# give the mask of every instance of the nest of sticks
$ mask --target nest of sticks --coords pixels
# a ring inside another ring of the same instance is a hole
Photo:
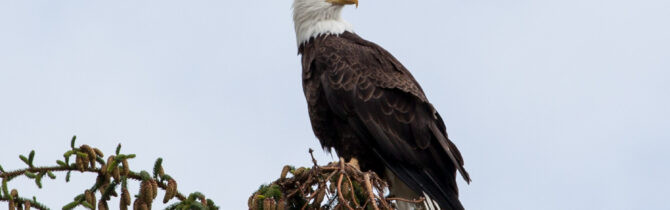
[[[415,203],[423,203],[424,199],[411,200],[388,197],[388,183],[372,171],[363,172],[351,165],[345,163],[343,159],[338,162],[332,162],[324,166],[319,166],[313,156],[313,150],[309,149],[313,164],[312,168],[285,166],[282,171],[280,178],[267,185],[263,185],[249,198],[248,205],[250,210],[318,209],[344,209],[348,210],[367,209],[381,210],[379,209],[396,209],[395,201],[401,201]]]

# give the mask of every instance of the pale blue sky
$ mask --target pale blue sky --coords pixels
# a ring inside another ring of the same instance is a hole
[[[625,1],[621,0],[427,0],[421,1],[361,0],[359,9],[347,8],[343,14],[361,36],[384,46],[410,69],[446,120],[450,136],[460,148],[474,183],[468,186],[461,182],[461,199],[468,209],[541,210],[614,210],[669,209],[670,140],[670,0]],[[150,169],[156,157],[163,157],[166,171],[178,180],[181,191],[201,190],[225,209],[246,209],[247,198],[259,185],[277,178],[283,164],[310,165],[307,148],[317,148],[318,159],[324,164],[332,158],[321,151],[311,130],[301,89],[300,68],[295,42],[289,0],[243,1],[23,1],[0,1],[0,143],[0,163],[5,169],[21,167],[18,157],[36,147],[38,164],[51,164],[67,149],[70,136],[77,134],[81,143],[94,144],[110,154],[118,142],[124,143],[124,151],[137,153],[139,157],[130,164],[136,169]],[[25,197],[38,193],[38,198],[56,210],[93,182],[94,177],[64,186],[62,174],[57,181],[45,180],[43,191],[27,180],[14,183]]]

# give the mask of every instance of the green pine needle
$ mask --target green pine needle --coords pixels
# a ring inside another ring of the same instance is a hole
[[[124,175],[121,179],[122,184],[122,188],[126,188],[127,190],[127,177],[125,176]]]
[[[74,201],[77,202],[84,200],[85,196],[84,194],[80,194],[76,196],[75,195]]]
[[[169,180],[173,178],[167,174],[164,174],[161,178],[161,180]]]
[[[86,158],[84,159],[88,158],[88,154],[86,153],[77,151],[77,153],[76,151],[77,155],[81,157],[82,158]]]
[[[34,158],[35,154],[35,151],[33,150],[32,149],[29,155],[28,160],[31,166],[33,163]]]
[[[64,156],[65,163],[68,164],[69,164],[69,160],[70,156],[74,153],[74,150],[70,150],[66,152],[65,152],[63,156]]]
[[[155,163],[153,169],[153,177],[156,179],[158,179],[160,168],[162,167],[162,163],[163,159],[162,158],[158,158]]]
[[[56,179],[55,171],[66,171],[65,181],[69,182],[71,178],[71,171],[77,167],[75,163],[69,163],[69,159],[73,154],[80,158],[89,158],[89,154],[75,147],[77,135],[74,135],[70,143],[71,149],[63,153],[64,160],[56,160],[57,167],[49,166],[42,168],[35,168],[33,163],[35,158],[35,150],[31,150],[28,155],[19,155],[19,158],[30,167],[13,171],[11,176],[3,176],[0,194],[0,199],[6,200],[15,200],[19,209],[23,208],[23,203],[30,202],[31,206],[37,209],[50,209],[38,202],[34,195],[32,199],[16,196],[12,196],[8,188],[8,183],[14,178],[24,175],[29,178],[34,180],[39,189],[43,188],[42,179],[46,176],[52,179]],[[135,177],[140,176],[142,181],[147,181],[153,179],[162,183],[163,181],[173,179],[168,175],[163,173],[162,158],[157,158],[153,168],[153,177],[146,171],[141,171],[140,173],[132,172],[127,176],[123,176],[118,180],[113,181],[103,189],[101,185],[103,181],[110,178],[98,178],[90,190],[93,191],[101,190],[101,199],[108,200],[111,195],[116,193],[117,188],[120,184],[125,191],[127,188],[129,175]],[[166,209],[201,209],[210,210],[219,209],[211,199],[207,199],[201,192],[194,192],[189,195],[188,199],[179,202],[171,205]],[[96,155],[95,161],[100,163],[103,167],[107,166],[110,171],[117,168],[124,160],[135,158],[136,154],[120,154],[121,144],[116,147],[116,158],[109,163],[100,156]],[[67,210],[78,208],[96,209],[92,203],[87,202],[83,193],[75,197],[73,201],[62,207],[62,209]],[[0,175],[7,175],[3,168],[0,165]],[[274,190],[269,190],[270,197],[275,195]],[[96,150],[96,154],[101,154],[101,152]],[[13,174],[18,172],[24,174]]]
[[[121,148],[121,144],[119,143],[116,149],[116,155],[118,156],[120,153]]]
[[[105,163],[105,160],[98,156],[97,158],[96,156],[96,161],[102,165],[106,164]]]
[[[71,144],[71,148],[74,149],[75,148],[76,136],[76,135],[72,137]]]
[[[41,183],[42,176],[38,176],[35,180],[36,184],[40,190],[42,187],[42,181]]]
[[[118,167],[119,161],[115,159],[110,163],[108,163],[106,167],[107,167],[107,171],[113,171],[115,167],[116,169],[117,165]]]
[[[69,158],[74,152],[74,150],[69,150],[65,152],[64,155],[65,158]]]
[[[28,177],[32,179],[36,178],[37,177],[34,173],[27,171],[26,170],[24,174]]]
[[[151,178],[150,174],[147,172],[143,170],[143,171],[140,172],[140,177],[141,177],[143,181],[150,180]]]
[[[52,179],[56,179],[55,173],[54,175],[51,171],[47,171],[47,173],[48,177]]]
[[[31,165],[29,160],[28,159],[28,158],[23,155],[20,155],[19,158],[26,164],[30,166]]]
[[[73,209],[78,205],[80,204],[76,201],[72,201],[74,202],[69,203],[62,207],[64,208],[61,209],[65,210],[69,210]]]
[[[2,190],[3,192],[6,196],[10,196],[10,194],[8,190],[7,183],[7,179],[5,179],[7,178],[3,179],[2,184]]]
[[[108,199],[111,193],[115,191],[116,187],[119,183],[115,181],[114,181],[109,185],[108,185],[106,189],[105,188],[101,197],[101,199]]]

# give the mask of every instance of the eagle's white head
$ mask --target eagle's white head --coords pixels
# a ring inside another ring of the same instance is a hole
[[[358,5],[358,0],[294,0],[293,7],[293,16],[297,41],[297,44],[300,45],[306,42],[311,38],[324,34],[338,35],[343,33],[346,31],[352,32],[352,26],[341,18],[341,11],[344,6],[348,4],[353,4]]]

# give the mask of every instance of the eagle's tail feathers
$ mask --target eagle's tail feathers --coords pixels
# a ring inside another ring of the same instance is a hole
[[[436,124],[432,123],[429,127],[435,136],[437,137],[438,141],[442,147],[446,152],[450,158],[452,162],[461,175],[465,181],[469,184],[471,181],[470,177],[468,173],[463,167],[462,158],[461,159],[460,154],[457,150],[455,146],[450,146],[454,144],[450,142],[442,133],[439,129],[438,129]]]

